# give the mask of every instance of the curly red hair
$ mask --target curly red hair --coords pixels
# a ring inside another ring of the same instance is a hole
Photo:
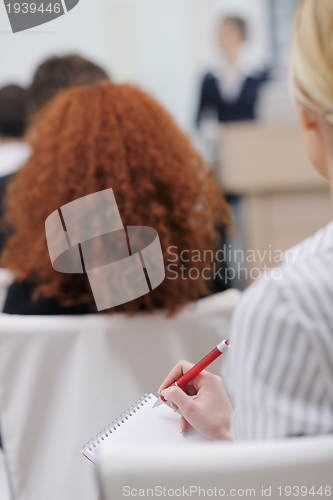
[[[54,99],[38,121],[32,142],[32,155],[10,186],[6,202],[7,210],[6,221],[15,229],[2,254],[1,265],[13,271],[18,282],[31,277],[35,285],[34,297],[54,297],[64,306],[85,304],[95,311],[94,301],[86,275],[71,275],[58,273],[52,268],[46,243],[45,220],[54,211],[73,200],[109,188],[113,189],[124,226],[147,226],[157,229],[161,243],[164,259],[168,259],[168,247],[177,247],[177,252],[210,249],[215,248],[217,243],[216,225],[229,225],[229,207],[212,178],[207,166],[186,135],[182,133],[168,113],[147,94],[132,86],[103,82],[96,85],[69,89]],[[172,312],[182,305],[208,294],[207,283],[203,278],[194,280],[171,277],[166,268],[166,279],[159,287],[143,297],[114,308],[118,311],[134,312],[143,308],[149,311],[157,307],[163,307]],[[207,263],[197,262],[197,269],[207,267]]]

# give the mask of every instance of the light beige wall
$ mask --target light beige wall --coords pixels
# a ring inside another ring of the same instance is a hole
[[[245,123],[225,125],[222,130],[220,161],[217,170],[217,176],[222,189],[229,194],[243,195],[245,204],[243,225],[245,234],[244,263],[249,272],[277,266],[282,253],[313,234],[332,220],[333,216],[329,185],[314,169],[307,158],[303,145],[299,124],[290,122],[278,123]],[[258,272],[254,271],[248,281],[258,278]]]
[[[216,21],[222,12],[235,12],[248,18],[255,27],[249,49],[250,54],[260,54],[265,57],[269,46],[267,13],[265,8],[266,0],[81,0],[73,10],[50,23],[29,31],[12,35],[4,4],[0,1],[0,86],[13,80],[24,84],[29,83],[35,67],[49,55],[77,52],[96,61],[108,68],[117,81],[130,81],[140,84],[162,102],[175,117],[182,127],[188,131],[192,128],[197,104],[199,84],[202,73],[216,64],[215,35]]]

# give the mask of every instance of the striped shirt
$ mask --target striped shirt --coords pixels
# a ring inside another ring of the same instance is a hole
[[[227,386],[235,408],[232,421],[232,429],[235,439],[267,439],[291,436],[333,433],[333,221],[328,226],[286,253],[280,267],[268,271],[244,293],[234,315],[231,334],[232,346],[227,357]]]

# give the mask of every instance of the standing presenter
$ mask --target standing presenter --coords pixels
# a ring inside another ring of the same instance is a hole
[[[268,73],[263,70],[254,70],[243,56],[242,48],[247,38],[248,27],[244,19],[236,17],[226,17],[221,20],[219,28],[219,46],[222,57],[218,69],[214,72],[210,72],[205,75],[201,87],[199,106],[197,117],[197,124],[201,125],[202,120],[213,115],[218,122],[226,122],[250,120],[255,120],[255,108],[260,87],[268,79]]]

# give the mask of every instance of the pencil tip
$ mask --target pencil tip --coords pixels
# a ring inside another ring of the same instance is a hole
[[[164,402],[159,398],[158,398],[153,406],[153,408],[154,408],[162,404]]]

